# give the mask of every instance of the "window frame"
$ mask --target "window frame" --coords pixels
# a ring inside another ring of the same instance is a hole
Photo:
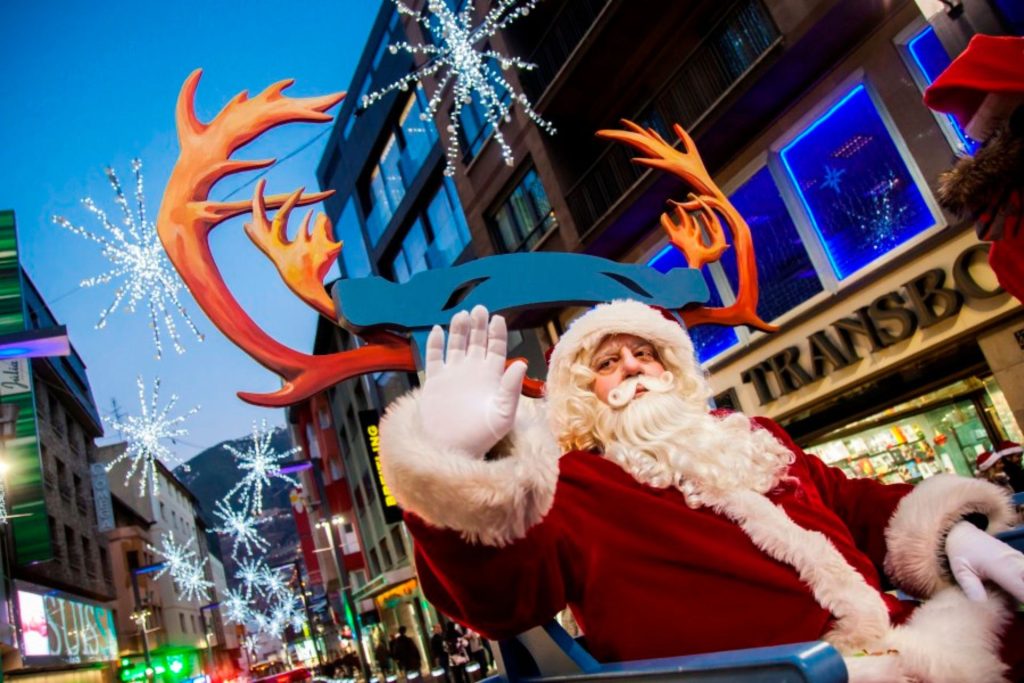
[[[541,175],[530,157],[526,157],[517,172],[506,185],[505,189],[485,214],[485,219],[495,252],[499,254],[530,253],[537,250],[560,226],[555,209]],[[524,233],[519,242],[512,248],[505,244],[497,218],[498,212],[509,203],[516,191],[529,175],[531,171],[536,174],[539,183],[548,201],[550,211],[534,225],[530,231]],[[533,235],[539,233],[536,242],[526,250],[522,248]],[[554,220],[552,225],[543,230],[543,226],[549,217]]]
[[[847,288],[873,275],[879,266],[879,261],[896,259],[947,227],[947,223],[925,178],[888,110],[863,68],[858,68],[834,87],[783,133],[775,138],[768,148],[770,168],[792,217],[811,227],[814,239],[808,246],[810,254],[819,248],[828,265],[827,275],[835,280],[833,292]],[[795,187],[782,159],[782,151],[851,95],[858,86],[863,86],[890,139],[932,218],[932,225],[893,248],[880,254],[843,278],[839,277],[829,257],[826,245],[807,206]]]

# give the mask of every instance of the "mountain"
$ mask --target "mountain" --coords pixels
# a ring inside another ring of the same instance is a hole
[[[178,478],[200,501],[203,519],[210,526],[216,526],[219,520],[213,515],[214,506],[243,476],[236,463],[234,456],[225,446],[230,446],[240,452],[245,452],[252,446],[252,436],[247,436],[224,441],[201,452],[186,463],[175,468],[174,473]],[[290,505],[289,494],[292,486],[286,482],[274,479],[270,487],[264,489],[264,509],[282,508],[287,509]],[[273,432],[269,447],[276,452],[284,452],[294,447],[286,429],[278,429]]]
[[[176,467],[173,474],[199,499],[201,515],[208,528],[218,527],[222,521],[214,514],[215,503],[242,479],[243,473],[236,464],[234,455],[224,446],[230,446],[239,452],[245,453],[252,445],[252,437],[249,435],[220,443],[199,453],[186,464]],[[273,479],[270,486],[263,489],[263,523],[259,527],[260,534],[270,545],[264,557],[272,564],[289,561],[296,555],[299,538],[291,511],[290,494],[293,485],[279,479]],[[232,585],[237,564],[231,556],[232,544],[227,536],[219,536],[220,553],[229,581]],[[269,448],[281,454],[294,447],[286,429],[277,429],[272,433]]]

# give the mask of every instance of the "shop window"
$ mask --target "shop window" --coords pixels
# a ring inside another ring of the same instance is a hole
[[[913,34],[903,45],[903,55],[911,72],[922,91],[929,86],[952,61],[940,41],[933,28],[926,23],[922,28]],[[968,137],[954,116],[936,113],[943,131],[955,150],[973,154],[979,149],[979,143]]]
[[[905,242],[935,225],[936,220],[865,85],[860,83],[850,91],[781,150],[780,159],[794,189],[822,243],[833,269],[841,281]]]
[[[530,168],[514,188],[508,197],[490,217],[498,251],[508,253],[528,251],[532,250],[544,235],[557,226],[557,221],[546,193],[535,169]]]
[[[791,310],[821,291],[823,287],[779,191],[767,167],[763,167],[729,196],[731,202],[749,225],[755,249],[758,277],[759,295],[757,311],[763,320],[771,321]],[[730,248],[720,262],[734,293],[738,291],[738,278],[735,252]]]
[[[355,204],[351,196],[343,208],[338,223],[335,228],[335,238],[343,243],[341,255],[342,276],[349,278],[358,278],[372,275],[372,269],[367,252],[366,243],[357,215]]]
[[[713,325],[703,325],[687,330],[693,343],[699,362],[704,363],[736,345],[740,341],[733,327]],[[673,246],[669,245],[663,249],[646,264],[663,273],[676,268],[688,266],[683,254]],[[722,298],[717,289],[716,283],[712,277],[709,268],[721,268],[720,264],[710,264],[701,270],[708,284],[710,295],[709,299],[704,305],[710,307],[718,307],[723,305]]]

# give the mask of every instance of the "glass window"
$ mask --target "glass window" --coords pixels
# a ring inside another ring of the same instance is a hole
[[[935,219],[864,85],[860,83],[779,152],[783,167],[793,182],[793,186],[823,244],[838,279],[844,279],[916,235],[935,225]]]
[[[428,252],[428,267],[444,267],[453,264],[470,241],[469,232],[453,181],[446,177],[427,207],[426,214],[430,229],[433,234],[433,241]]]
[[[763,167],[730,195],[730,201],[747,222],[754,244],[757,266],[759,294],[757,312],[765,322],[774,320],[823,290],[822,284],[815,271],[781,195],[767,167]],[[737,266],[734,249],[729,249],[720,262],[734,293],[738,291]]]
[[[343,276],[350,278],[364,277],[372,274],[372,270],[367,252],[366,244],[358,218],[354,201],[350,196],[343,209],[338,224],[335,229],[336,238],[343,242],[341,256]]]
[[[531,250],[547,232],[557,226],[557,221],[545,191],[535,170],[531,168],[515,188],[511,194],[493,215],[491,220],[498,242],[499,251],[512,252]]]
[[[715,325],[700,325],[687,331],[693,343],[699,362],[704,363],[740,342],[736,332],[732,327]],[[672,245],[668,245],[647,263],[663,274],[675,268],[687,268],[688,264],[683,254]],[[709,288],[710,296],[705,306],[712,307],[721,307],[723,302],[709,271],[709,266],[705,266],[702,271]]]
[[[416,219],[403,239],[401,248],[393,261],[393,270],[396,282],[406,282],[413,274],[427,269],[427,239],[421,219]]]
[[[399,119],[399,127],[405,148],[401,161],[403,176],[410,185],[412,182],[437,140],[437,132],[432,119],[426,114],[427,108],[426,97],[421,87],[417,87],[409,99]]]
[[[912,65],[917,71],[925,87],[933,83],[940,73],[952,62],[931,26],[928,25],[906,44],[906,49],[911,58]],[[950,115],[942,115],[954,133],[958,144],[962,146],[969,154],[974,154],[979,147],[979,143],[967,137],[955,118]]]

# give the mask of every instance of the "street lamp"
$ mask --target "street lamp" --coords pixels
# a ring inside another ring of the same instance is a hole
[[[132,620],[138,624],[142,635],[142,641],[145,660],[147,677],[151,677],[153,672],[147,632],[146,621],[151,612],[148,607],[143,608],[138,579],[138,575],[157,572],[167,567],[167,561],[138,567],[131,570],[131,578],[135,609],[131,616]]]

